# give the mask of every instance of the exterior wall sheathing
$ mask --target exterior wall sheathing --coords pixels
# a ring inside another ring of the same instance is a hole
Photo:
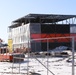
[[[68,24],[69,25],[63,24],[65,25],[59,24],[43,24],[37,23],[35,24],[31,23],[30,26],[30,38],[33,39],[46,38],[60,37],[65,37],[70,36],[70,25]],[[65,39],[67,38],[63,39],[54,39],[48,40],[49,44],[49,49],[52,49],[59,46],[70,46],[70,39]],[[46,51],[47,49],[47,40],[35,40],[37,41],[32,41],[31,44],[31,50],[34,51]]]

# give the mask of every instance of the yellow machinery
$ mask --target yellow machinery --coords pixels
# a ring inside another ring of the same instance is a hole
[[[12,39],[8,39],[8,42],[9,52],[13,52],[12,51],[13,45],[12,47],[13,42]]]

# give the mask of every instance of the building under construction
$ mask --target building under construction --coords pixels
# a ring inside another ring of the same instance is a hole
[[[72,36],[76,37],[76,15],[61,15],[57,14],[59,15],[51,14],[29,14],[16,20],[12,21],[12,23],[9,27],[9,32],[8,41],[12,40],[14,42],[10,43],[12,44],[13,51],[14,50],[17,48],[30,48],[31,51],[46,51],[47,49],[47,40],[37,40],[39,39],[48,38],[63,37],[68,37]],[[65,38],[63,39],[54,39],[48,40],[49,44],[49,50],[50,50],[56,47],[61,46],[66,46],[70,47],[71,44],[70,39]]]

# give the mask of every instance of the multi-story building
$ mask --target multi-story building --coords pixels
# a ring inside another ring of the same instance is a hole
[[[21,48],[25,47],[28,48],[28,46],[31,50],[32,51],[46,51],[47,49],[47,40],[37,40],[40,39],[46,38],[61,37],[76,36],[76,29],[75,31],[76,25],[76,21],[75,19],[76,15],[62,15],[46,14],[29,14],[27,15],[12,22],[13,23],[9,26],[9,30],[8,34],[9,32],[8,40],[12,40],[12,46],[14,47],[11,47],[15,50],[17,48]],[[49,49],[52,49],[58,46],[70,46],[70,40],[66,38],[65,39],[61,40],[63,39],[58,40],[60,39],[56,40],[57,39],[52,39],[48,41],[49,43]]]

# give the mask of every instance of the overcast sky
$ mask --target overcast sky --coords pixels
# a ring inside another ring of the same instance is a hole
[[[8,34],[7,30],[9,25],[11,25],[12,21],[24,16],[30,13],[36,13],[39,14],[37,13],[41,14],[39,13],[44,14],[67,14],[76,15],[76,8],[75,10],[76,6],[76,0],[0,0],[0,38],[2,38],[6,43],[8,40]]]

